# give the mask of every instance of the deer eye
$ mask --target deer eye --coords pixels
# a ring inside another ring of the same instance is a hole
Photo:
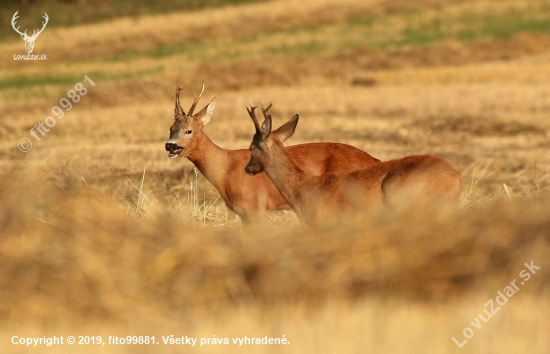
[[[192,130],[187,130],[183,133],[187,134],[191,134],[192,132]]]

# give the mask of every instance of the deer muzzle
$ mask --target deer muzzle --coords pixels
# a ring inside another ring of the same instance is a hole
[[[168,157],[171,158],[175,158],[185,149],[174,143],[166,143],[165,146],[165,150],[169,152]]]
[[[260,164],[256,163],[254,163],[251,159],[246,166],[245,168],[245,172],[249,175],[255,175],[261,172],[263,172],[263,168]]]

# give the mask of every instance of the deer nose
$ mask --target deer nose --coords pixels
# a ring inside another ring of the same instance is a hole
[[[165,150],[168,151],[175,150],[177,148],[177,144],[171,143],[166,143],[165,146]]]
[[[263,169],[259,165],[251,163],[253,162],[251,161],[249,161],[245,168],[245,172],[249,175],[254,175],[258,173],[262,172]]]

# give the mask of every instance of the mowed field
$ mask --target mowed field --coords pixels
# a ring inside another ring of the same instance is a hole
[[[550,281],[550,0],[421,0],[329,0],[296,2],[279,0],[177,12],[173,10],[66,26],[51,22],[37,39],[34,54],[47,54],[47,61],[12,60],[25,52],[24,43],[11,28],[0,36],[0,313],[0,353],[79,352],[177,353],[181,352],[260,353],[547,353],[550,348]],[[164,146],[173,120],[174,90],[179,79],[183,109],[187,110],[204,80],[205,90],[198,108],[217,98],[216,112],[204,131],[219,146],[229,149],[248,148],[255,129],[245,109],[248,100],[270,102],[275,127],[298,113],[301,119],[289,145],[318,141],[349,143],[382,160],[418,154],[442,156],[462,174],[465,188],[459,212],[420,219],[413,214],[398,220],[370,220],[315,234],[304,232],[291,211],[273,213],[262,229],[244,233],[238,217],[227,210],[215,189],[184,159],[168,159]],[[156,336],[159,345],[26,347],[11,344],[12,337],[55,336]],[[232,338],[284,337],[289,345],[234,345]],[[69,111],[52,110],[80,82],[87,90]],[[198,337],[197,346],[163,345],[162,335]],[[49,116],[56,122],[44,136],[30,130]],[[20,15],[21,28],[40,28],[38,6],[31,21]],[[200,338],[228,338],[230,344],[200,345]],[[507,302],[496,311],[498,290],[507,294]],[[23,153],[17,143],[26,137],[33,146]],[[537,266],[525,279],[526,263]],[[515,280],[519,291],[503,290]]]

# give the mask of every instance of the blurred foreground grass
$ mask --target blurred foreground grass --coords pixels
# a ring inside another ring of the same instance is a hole
[[[203,347],[195,351],[211,352],[482,353],[548,353],[548,280],[550,172],[550,88],[549,2],[545,0],[420,0],[322,0],[308,2],[276,1],[191,12],[173,12],[173,7],[192,3],[141,2],[127,12],[125,2],[64,3],[49,15],[52,22],[38,40],[35,51],[48,53],[48,62],[33,63],[10,60],[14,53],[24,52],[23,43],[7,23],[15,10],[3,7],[6,38],[0,45],[0,56],[5,59],[0,74],[0,352],[42,352],[48,349],[14,347],[10,336],[77,335],[162,335],[287,337],[291,344],[284,347]],[[213,187],[183,159],[169,160],[163,148],[172,119],[174,85],[180,78],[186,104],[205,79],[205,98],[217,97],[219,104],[206,133],[223,148],[246,148],[254,130],[244,110],[247,98],[274,102],[273,117],[279,123],[297,113],[303,118],[290,144],[325,140],[352,144],[384,160],[412,154],[428,153],[444,157],[464,175],[464,209],[455,215],[434,214],[427,220],[413,217],[367,222],[313,234],[302,232],[291,212],[273,214],[264,229],[244,233],[236,216],[227,212]],[[97,82],[63,119],[25,155],[16,146],[45,117],[85,74]],[[490,298],[509,284],[530,261],[541,268],[481,330],[470,325]],[[51,352],[181,352],[181,347],[55,347]],[[22,11],[21,24],[30,28],[40,21],[41,4]],[[449,338],[461,339],[466,326],[474,328],[474,335],[461,350]],[[75,13],[82,5],[92,12]],[[91,21],[72,26],[72,21]]]
[[[499,203],[452,215],[432,214],[427,220],[411,216],[396,220],[367,221],[315,234],[305,233],[289,225],[271,226],[253,233],[243,232],[237,225],[206,229],[195,225],[189,203],[164,200],[150,193],[123,205],[51,159],[46,163],[18,166],[0,178],[0,277],[0,331],[7,335],[38,333],[42,335],[59,333],[141,335],[190,333],[207,336],[280,336],[285,333],[291,344],[284,352],[299,352],[307,347],[323,346],[314,339],[320,332],[337,331],[320,342],[334,348],[343,340],[352,348],[393,348],[398,352],[419,353],[428,348],[453,351],[455,346],[448,338],[461,335],[462,330],[482,310],[487,298],[494,298],[531,261],[540,268],[495,319],[495,328],[477,332],[469,349],[484,348],[497,337],[524,338],[510,347],[491,346],[491,353],[516,352],[514,348],[530,348],[529,342],[548,330],[546,320],[534,329],[516,332],[516,322],[520,313],[535,320],[548,310],[550,231],[549,201]],[[405,344],[397,346],[391,338],[411,332],[410,325],[424,342],[407,334]],[[306,330],[297,325],[309,318],[324,318],[319,324],[308,323]],[[547,338],[539,342],[538,354],[548,347]],[[14,348],[4,339],[0,348],[11,352]],[[446,325],[434,332],[431,319]],[[133,347],[132,352],[156,352],[144,347]],[[268,348],[259,352],[275,352],[280,349]]]

